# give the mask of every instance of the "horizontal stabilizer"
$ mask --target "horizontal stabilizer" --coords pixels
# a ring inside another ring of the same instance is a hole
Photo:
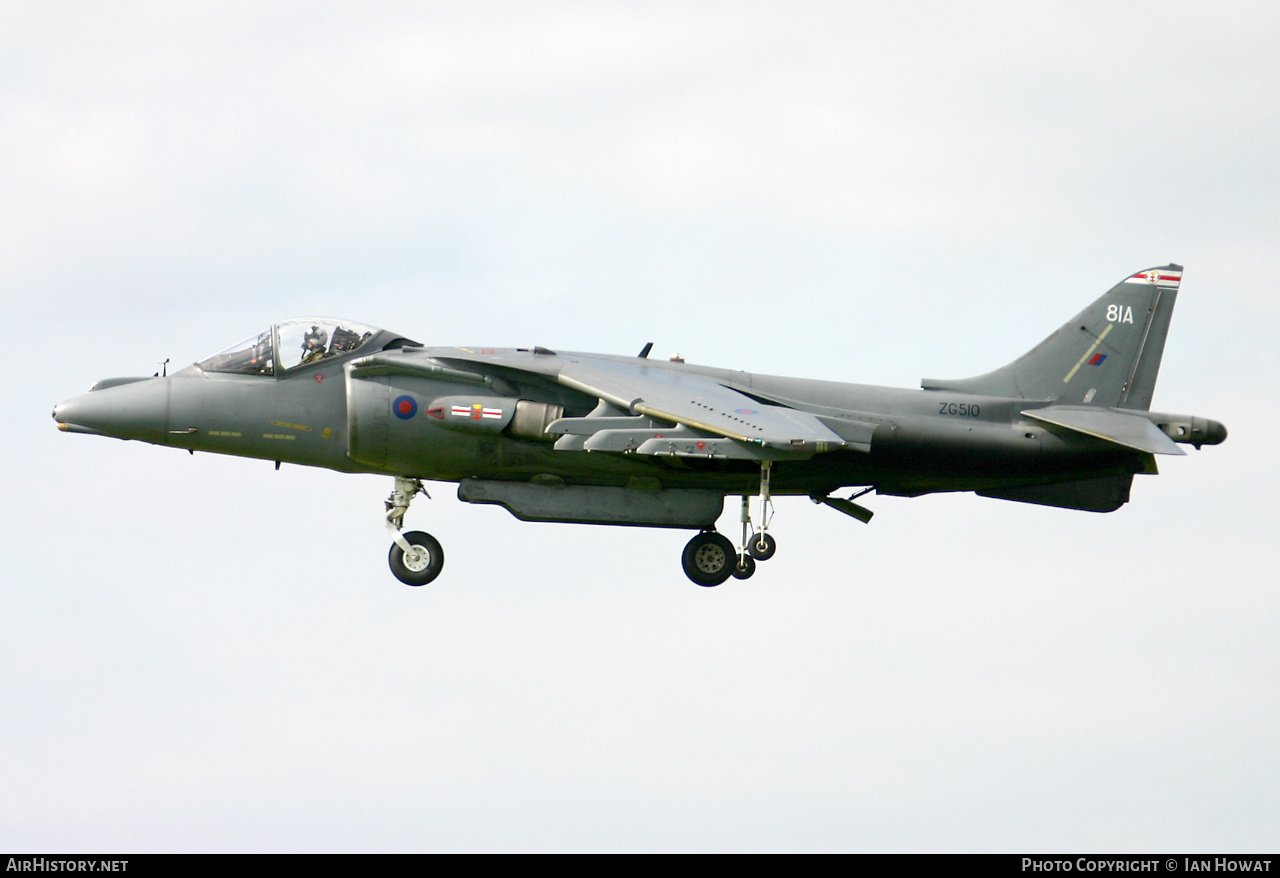
[[[1184,451],[1147,417],[1115,410],[1080,406],[1049,406],[1044,408],[1028,409],[1021,413],[1028,418],[1068,429],[1140,451],[1155,454],[1185,455]]]

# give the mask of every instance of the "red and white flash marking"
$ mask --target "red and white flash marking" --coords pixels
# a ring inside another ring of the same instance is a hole
[[[1163,286],[1178,286],[1181,280],[1182,272],[1178,270],[1166,269],[1154,269],[1136,274],[1127,279],[1125,283],[1140,283],[1157,284]]]
[[[453,405],[451,408],[451,416],[456,417],[475,419],[500,419],[503,415],[503,410],[499,408],[486,408],[479,404],[475,404],[471,406]]]

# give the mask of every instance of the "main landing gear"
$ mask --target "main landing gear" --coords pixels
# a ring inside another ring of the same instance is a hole
[[[741,580],[749,579],[756,571],[756,562],[771,559],[778,548],[776,541],[767,531],[773,512],[770,486],[771,462],[766,461],[761,464],[760,496],[761,504],[761,526],[757,532],[751,520],[749,495],[742,495],[740,519],[742,527],[741,544],[736,550],[731,541],[713,530],[703,531],[690,540],[682,553],[682,565],[686,574],[694,583],[704,587],[719,586],[731,576]]]
[[[444,554],[440,543],[429,534],[419,531],[401,533],[404,516],[413,498],[419,493],[429,496],[419,480],[397,476],[393,491],[385,504],[388,512],[387,525],[394,541],[390,549],[388,560],[392,573],[402,582],[411,586],[420,586],[428,584],[440,574],[444,563]]]
[[[741,506],[741,540],[737,547],[727,538],[711,529],[695,534],[682,553],[682,566],[687,576],[696,584],[706,587],[718,586],[732,577],[745,581],[755,573],[757,562],[772,559],[778,545],[768,529],[773,513],[770,486],[771,462],[763,462],[761,466],[760,491],[760,523],[757,529],[750,515],[750,495],[743,495]],[[404,517],[414,497],[420,493],[430,497],[418,479],[396,476],[393,490],[385,503],[387,527],[393,539],[387,560],[395,578],[410,586],[427,585],[438,577],[444,565],[444,552],[439,542],[429,534],[419,531],[402,532]]]
[[[714,531],[704,531],[692,538],[686,546],[682,555],[682,563],[685,573],[695,584],[706,587],[718,586],[728,579],[736,570],[738,557],[731,542],[724,536]]]

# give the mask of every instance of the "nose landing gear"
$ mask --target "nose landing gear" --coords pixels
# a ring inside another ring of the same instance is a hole
[[[394,489],[385,503],[387,511],[387,527],[394,540],[389,552],[388,561],[392,573],[402,582],[411,586],[423,586],[434,580],[442,570],[444,559],[443,549],[438,541],[428,533],[417,531],[402,534],[403,518],[413,498],[419,493],[429,496],[418,479],[396,476]]]

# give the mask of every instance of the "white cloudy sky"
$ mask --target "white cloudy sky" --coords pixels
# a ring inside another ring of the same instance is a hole
[[[0,285],[8,343],[0,518],[0,849],[41,851],[692,850],[1242,851],[1274,848],[1280,823],[1280,600],[1276,586],[1278,286],[1270,264],[1280,256],[1280,6],[1261,2],[694,3],[0,2]],[[391,482],[56,433],[48,411],[100,378],[192,362],[286,316],[337,313],[433,343],[521,344],[630,354],[652,339],[656,355],[764,372],[898,385],[979,373],[1013,358],[1127,273],[1171,260],[1188,267],[1154,406],[1224,420],[1232,438],[1138,479],[1130,506],[1104,517],[959,496],[875,498],[869,527],[799,499],[779,502],[779,554],[750,581],[699,590],[679,571],[680,532],[521,524],[498,508],[465,506],[442,484],[408,518],[443,541],[449,563],[430,589],[405,589],[386,572],[382,503]]]

